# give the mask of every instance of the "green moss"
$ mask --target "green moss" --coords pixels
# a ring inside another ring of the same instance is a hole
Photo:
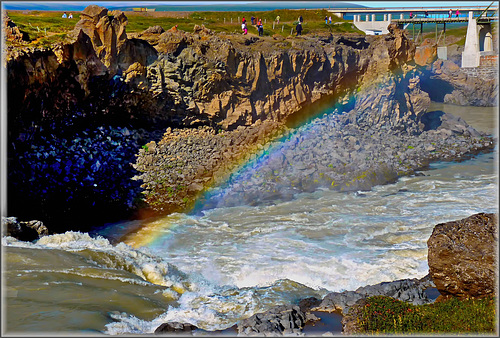
[[[361,318],[359,318],[362,330],[366,333],[478,333],[494,333],[496,329],[496,302],[494,297],[487,297],[480,299],[459,300],[454,298],[441,302],[417,306],[388,297],[382,296],[376,296],[367,298],[367,304],[363,307]]]

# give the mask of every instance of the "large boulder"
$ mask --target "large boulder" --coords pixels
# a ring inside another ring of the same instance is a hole
[[[414,59],[416,64],[423,66],[428,65],[435,61],[437,57],[437,45],[430,39],[425,39],[424,41],[416,50]]]
[[[498,246],[498,216],[494,214],[480,213],[458,221],[447,222],[436,225],[431,236],[428,241],[428,262],[430,275],[440,293],[444,296],[455,296],[459,298],[479,297],[487,295],[494,294],[496,286],[496,278],[498,277],[496,255],[496,250]]]
[[[154,332],[155,335],[192,335],[192,331],[197,329],[197,327],[188,323],[172,322],[168,322],[160,325]]]
[[[106,8],[95,5],[90,5],[83,10],[81,14],[80,19],[75,26],[74,30],[68,35],[73,38],[78,38],[83,31],[90,39],[96,54],[108,69],[111,75],[120,74],[135,62],[140,62],[144,67],[156,60],[157,54],[156,50],[146,42],[138,39],[127,39],[126,28],[128,21],[127,17],[122,11],[116,10],[109,12]]]
[[[293,305],[280,305],[282,306],[277,306],[266,312],[256,314],[249,318],[243,320],[238,323],[238,336],[271,336],[294,335],[300,334],[305,323],[306,319],[305,314],[300,310],[299,306]]]

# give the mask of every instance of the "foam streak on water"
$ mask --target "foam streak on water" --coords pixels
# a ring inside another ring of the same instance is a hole
[[[320,297],[328,291],[354,290],[361,286],[405,278],[422,278],[428,273],[426,243],[435,225],[442,222],[457,220],[479,212],[497,212],[497,178],[494,167],[493,154],[483,154],[472,160],[457,164],[437,164],[423,176],[402,178],[395,184],[375,187],[372,191],[349,193],[323,191],[297,196],[295,200],[270,206],[221,208],[206,211],[203,216],[178,215],[155,221],[148,234],[157,238],[148,244],[148,248],[194,278],[207,281],[206,294],[187,293],[180,297],[180,306],[170,309],[162,320],[189,322],[209,330],[222,329],[230,326],[240,319],[284,301],[312,296]],[[120,318],[120,325],[138,323],[135,318],[125,316]],[[110,333],[114,326],[109,325]]]

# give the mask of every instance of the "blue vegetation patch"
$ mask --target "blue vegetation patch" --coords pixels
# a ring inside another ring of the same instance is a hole
[[[56,217],[60,219],[63,214],[73,215],[82,213],[86,216],[110,213],[115,207],[122,210],[134,208],[134,204],[140,192],[140,183],[130,179],[137,173],[131,165],[139,148],[140,133],[126,128],[101,126],[96,128],[83,130],[63,137],[48,133],[38,136],[35,143],[22,142],[23,150],[14,150],[9,160],[9,213],[14,214],[22,214],[46,221]]]

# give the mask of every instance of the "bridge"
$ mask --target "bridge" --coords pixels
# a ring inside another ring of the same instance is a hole
[[[348,14],[376,14],[403,13],[424,14],[426,11],[430,14],[439,14],[448,16],[449,11],[451,8],[454,17],[458,9],[461,13],[467,13],[470,11],[477,12],[481,12],[486,8],[483,6],[457,6],[459,7],[448,8],[450,7],[401,7],[379,8],[342,8],[328,9],[332,14],[340,18],[344,18]],[[496,12],[498,9],[498,7],[491,7],[487,10],[490,12]]]
[[[438,45],[442,38],[444,43],[446,36],[446,24],[457,23],[468,23],[465,47],[462,56],[462,67],[479,67],[482,57],[493,54],[493,41],[491,27],[491,23],[498,21],[498,16],[492,16],[498,12],[498,7],[491,7],[496,2],[492,2],[489,7],[479,6],[461,6],[453,8],[450,16],[448,7],[423,7],[379,8],[335,8],[327,11],[341,18],[348,14],[352,15],[355,26],[369,35],[387,34],[389,24],[395,23],[401,28],[405,29],[411,24],[413,28],[413,41],[417,43],[420,37],[422,39],[424,24],[436,24],[436,44]],[[438,46],[438,58],[447,59],[447,48]],[[438,24],[442,24],[443,28],[438,38]],[[415,25],[421,26],[415,38]]]

